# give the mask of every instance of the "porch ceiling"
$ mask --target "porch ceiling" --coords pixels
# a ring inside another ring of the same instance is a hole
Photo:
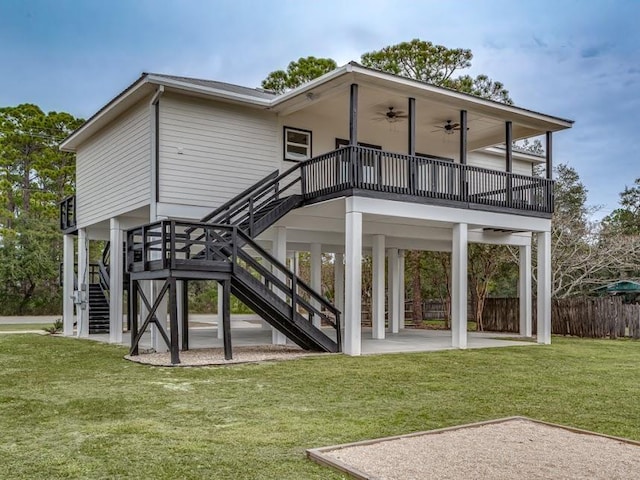
[[[382,74],[375,74],[366,70],[333,78],[317,85],[312,84],[297,96],[293,96],[271,108],[284,118],[297,112],[331,121],[343,129],[348,127],[349,101],[349,87],[352,82],[359,84],[358,101],[358,136],[364,141],[386,135],[391,131],[399,135],[408,135],[408,122],[406,118],[391,123],[383,116],[390,106],[407,113],[409,96],[416,99],[416,136],[418,140],[430,145],[442,143],[458,144],[459,133],[447,135],[441,127],[448,121],[458,122],[462,108],[468,112],[468,149],[473,150],[505,142],[505,121],[513,122],[513,139],[520,139],[540,135],[548,131],[556,131],[571,127],[571,122],[511,106],[504,105],[413,81]]]

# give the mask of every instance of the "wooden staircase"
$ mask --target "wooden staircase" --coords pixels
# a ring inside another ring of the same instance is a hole
[[[198,222],[164,221],[138,227],[127,232],[127,269],[135,282],[137,278],[151,278],[155,271],[159,278],[188,278],[213,279],[230,282],[230,292],[271,325],[302,348],[308,350],[331,352],[341,352],[340,312],[318,292],[313,289],[253,240],[292,210],[302,205],[304,197],[295,190],[301,179],[297,166],[279,175],[276,171],[229,201]],[[332,328],[335,335],[329,335],[315,324]],[[153,319],[149,318],[143,328]],[[137,348],[132,344],[132,353]]]
[[[110,308],[108,300],[99,283],[91,283],[89,286],[89,333],[92,334],[109,333],[109,324],[110,326],[109,314]]]

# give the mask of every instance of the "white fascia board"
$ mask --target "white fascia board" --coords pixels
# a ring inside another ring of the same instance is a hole
[[[323,75],[292,90],[276,97],[270,101],[272,108],[277,106],[293,98],[305,93],[334,79],[349,73],[352,72],[353,66],[349,64],[347,64]]]
[[[111,120],[128,108],[130,103],[136,103],[130,101],[132,98],[138,101],[142,89],[148,82],[144,75],[135,82],[122,93],[113,99],[108,103],[81,126],[64,140],[59,146],[60,150],[67,152],[75,152],[76,148],[82,139],[87,135],[93,134],[94,126],[98,125],[105,119]]]
[[[476,210],[455,208],[424,204],[420,204],[363,197],[348,197],[346,204],[346,211],[375,215],[392,216],[441,222],[452,224],[463,223],[474,226],[519,231],[544,232],[551,231],[551,220],[549,219]],[[397,214],[402,211],[402,215]]]
[[[258,98],[253,96],[241,94],[224,90],[189,83],[163,77],[157,77],[153,75],[148,75],[146,80],[150,83],[161,84],[167,87],[172,87],[184,91],[203,94],[210,97],[228,100],[260,107],[269,107],[273,100]]]

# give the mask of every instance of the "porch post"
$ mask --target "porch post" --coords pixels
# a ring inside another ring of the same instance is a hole
[[[273,256],[282,263],[286,265],[286,254],[287,232],[286,227],[280,226],[274,227],[273,248]],[[277,345],[286,345],[286,336],[282,333],[274,328],[272,328],[272,344]],[[285,283],[286,279],[281,272],[277,271],[273,273]],[[278,291],[277,293],[279,296],[284,297],[283,293]]]
[[[322,282],[322,259],[321,244],[317,243],[312,243],[310,247],[310,259],[311,263],[310,267],[311,279],[311,288],[320,294],[322,294],[321,284]],[[321,324],[321,320],[318,315],[314,315],[313,320],[313,324],[316,328],[320,328]],[[312,305],[316,308],[320,309],[320,303],[316,300],[312,300]]]
[[[451,301],[451,319],[452,347],[457,348],[467,348],[467,235],[467,224],[461,223],[453,225],[453,235],[451,265],[452,270]]]
[[[357,128],[358,94],[358,84],[353,83],[350,87],[350,95],[349,118],[349,144],[352,146],[357,146]]]
[[[87,234],[86,229],[82,228],[78,230],[78,289],[80,292],[81,303],[79,307],[77,322],[77,336],[84,338],[89,337],[89,284],[90,280],[89,275],[89,240]]]
[[[336,253],[334,259],[334,304],[343,314],[344,319],[344,253]]]
[[[180,302],[180,318],[181,322],[180,337],[182,340],[182,350],[185,351],[189,350],[189,313],[188,290],[188,280],[183,280],[179,282]]]
[[[512,141],[512,121],[505,121],[505,143],[506,147],[505,162],[506,163],[505,168],[507,173],[506,184],[506,193],[505,198],[507,207],[511,207],[513,202],[512,179],[511,174],[513,170]]]
[[[377,234],[373,235],[372,256],[372,338],[377,339],[385,339],[385,236]]]
[[[399,329],[405,329],[405,250],[402,249],[398,251],[399,258],[398,262],[399,270]]]
[[[505,121],[505,145],[506,149],[505,160],[506,165],[505,166],[506,172],[511,173],[513,170],[512,144],[513,141],[512,136],[512,121]]]
[[[390,248],[388,251],[388,263],[389,287],[388,298],[389,320],[389,325],[391,333],[399,333],[399,288],[400,284],[399,275],[399,265],[398,248]]]
[[[110,317],[109,336],[109,343],[122,343],[123,323],[123,234],[119,219],[114,217],[110,219],[110,268],[109,272],[110,278],[109,319]]]
[[[222,313],[223,335],[223,343],[225,360],[232,360],[231,327],[231,288],[230,290],[231,281],[227,279],[218,283],[222,283],[223,303]]]
[[[361,325],[362,253],[362,213],[350,210],[351,198],[347,198],[347,211],[345,217],[345,244],[346,250],[345,273],[345,306],[343,320],[345,327],[343,350],[346,355],[361,355]]]
[[[546,178],[551,180],[553,177],[552,146],[552,132],[547,130],[546,135]]]
[[[519,246],[519,333],[521,336],[532,337],[532,303],[531,260],[531,246]]]
[[[415,98],[409,98],[408,101],[408,154],[414,156],[416,151],[415,146],[416,135],[415,134],[416,127],[415,112]]]
[[[460,137],[459,156],[461,165],[467,165],[467,110],[460,110]]]
[[[65,234],[63,237],[63,336],[72,336],[74,327],[74,302],[73,298],[74,286],[74,266],[75,262],[74,253],[74,235]]]
[[[224,295],[223,287],[220,281],[217,284],[217,339],[224,339],[223,319],[224,301],[223,297]]]
[[[551,233],[547,231],[537,233],[537,250],[538,254],[537,267],[537,342],[543,344],[551,344],[551,290],[552,286],[551,271]]]
[[[167,280],[169,283],[168,297],[169,317],[170,332],[169,330],[170,342],[170,352],[171,364],[175,365],[180,363],[179,354],[178,307],[177,290],[177,281],[175,277],[172,277]]]

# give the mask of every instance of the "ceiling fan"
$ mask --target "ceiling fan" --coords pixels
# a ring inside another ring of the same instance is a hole
[[[403,120],[403,119],[407,118],[407,114],[401,110],[396,110],[393,106],[389,106],[387,111],[376,112],[379,116],[373,120],[386,120],[390,123],[392,123]]]
[[[452,123],[452,121],[451,120],[447,120],[445,124],[441,126],[439,125],[435,125],[435,127],[442,130],[447,134],[452,134],[456,131],[460,131],[460,124],[456,122],[457,123]],[[440,131],[441,130],[435,130],[430,133],[432,133]]]

